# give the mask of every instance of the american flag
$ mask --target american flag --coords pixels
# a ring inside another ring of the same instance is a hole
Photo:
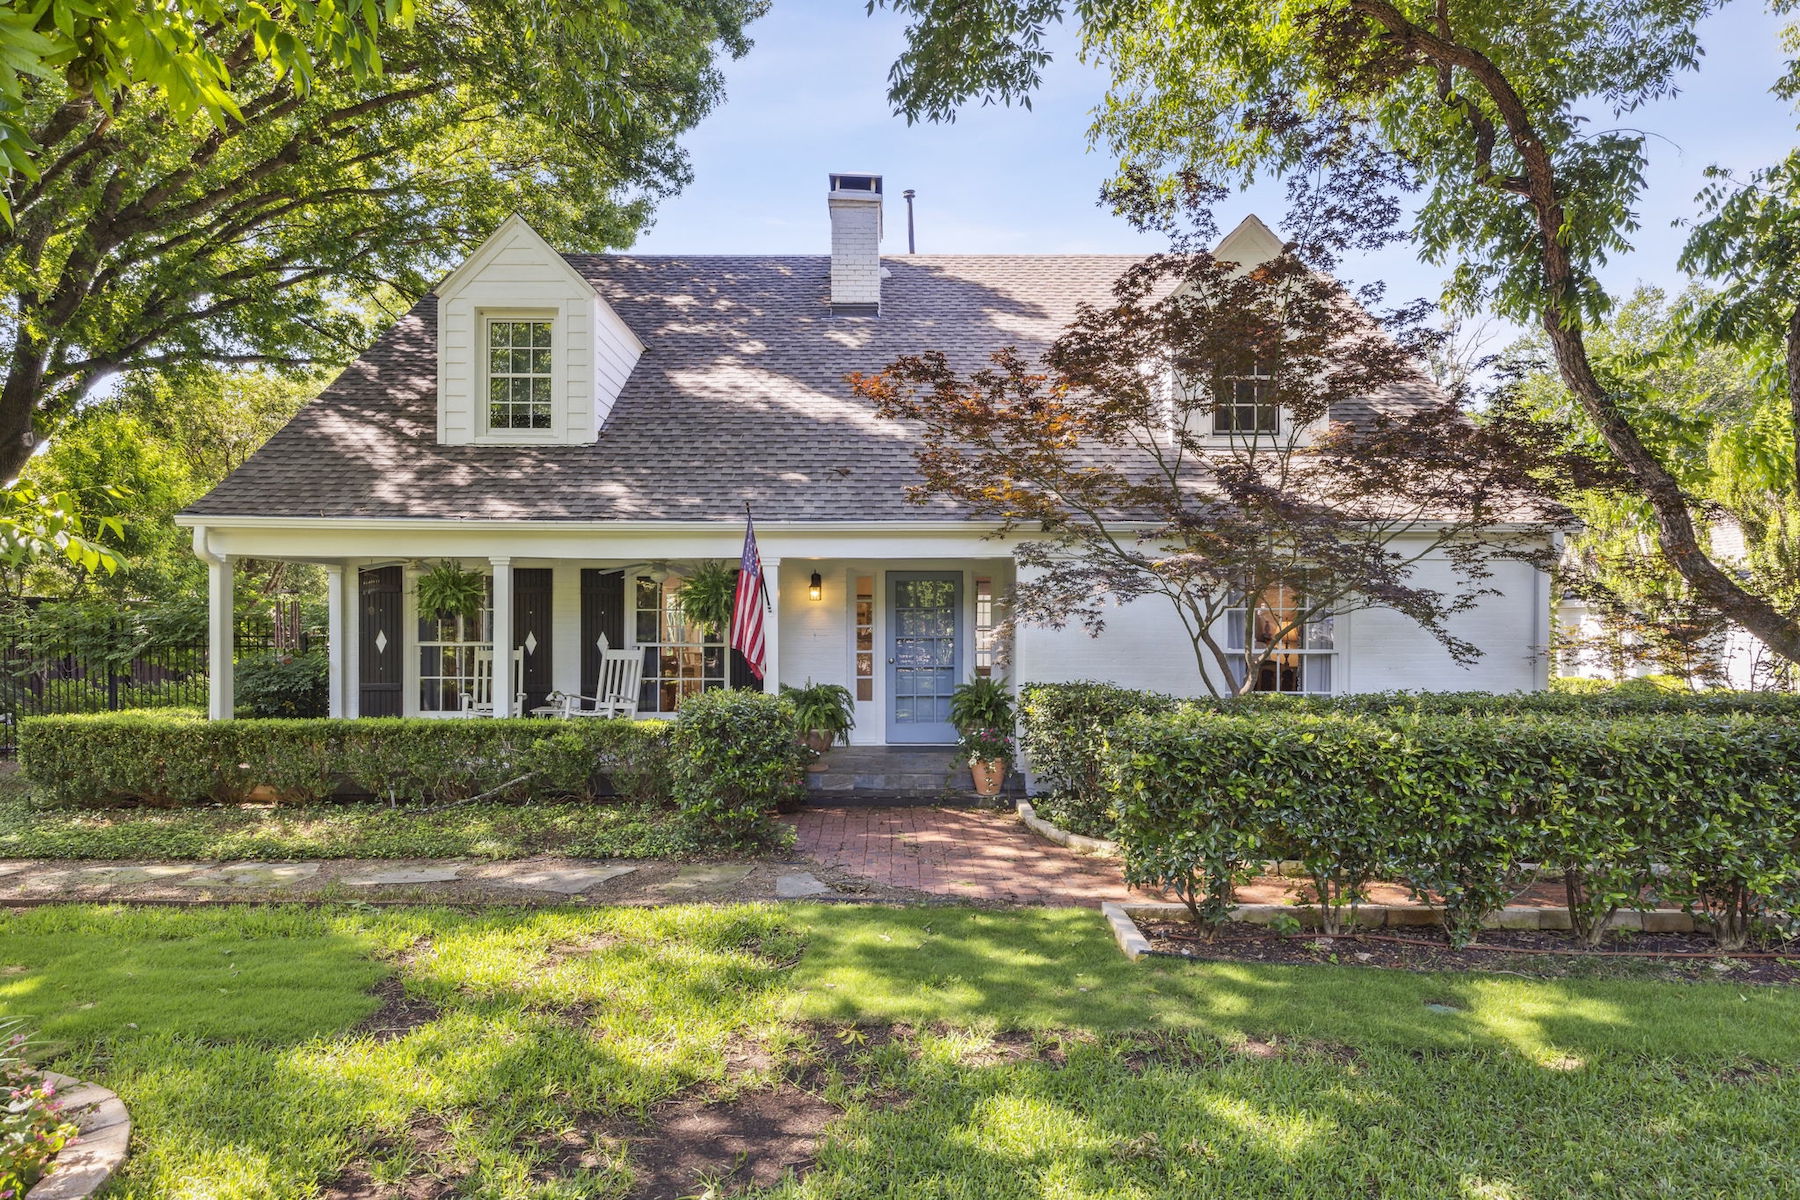
[[[753,521],[746,505],[746,531],[735,595],[730,637],[731,648],[742,653],[749,669],[759,680],[763,679],[765,668],[764,613],[769,603],[765,588],[761,562],[755,539]]]

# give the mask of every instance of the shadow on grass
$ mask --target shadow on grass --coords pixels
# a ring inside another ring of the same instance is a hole
[[[820,1157],[820,1172],[784,1194],[813,1198],[875,1196],[1012,1198],[1130,1196],[1145,1200],[1297,1196],[1494,1197],[1794,1195],[1790,1162],[1797,1136],[1788,1114],[1800,1091],[1792,1077],[1772,1073],[1752,1080],[1685,1076],[1654,1065],[1619,1061],[1550,1071],[1513,1056],[1471,1051],[1419,1054],[1381,1050],[1351,1053],[1262,1046],[1253,1052],[1160,1063],[1128,1034],[1066,1044],[1066,1061],[973,1065],[943,1039],[923,1038],[915,1056],[891,1055]]]
[[[1574,1055],[1635,1054],[1688,1060],[1737,1058],[1788,1063],[1800,1057],[1800,990],[1621,980],[1531,980],[1494,974],[1418,973],[1332,965],[1298,967],[1124,959],[1096,911],[851,908],[811,907],[789,915],[808,946],[793,978],[799,1013],[809,1018],[864,1022],[987,1023],[1013,1028],[1194,1029],[1222,1038],[1287,1036],[1355,1045],[1431,1051],[1499,1050],[1539,1063]]]

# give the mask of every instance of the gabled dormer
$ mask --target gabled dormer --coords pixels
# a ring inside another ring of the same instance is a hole
[[[1274,403],[1273,364],[1248,353],[1239,362],[1222,365],[1211,379],[1182,381],[1174,378],[1172,370],[1166,385],[1172,389],[1203,388],[1212,394],[1210,411],[1190,410],[1190,432],[1220,447],[1258,444],[1291,445],[1308,443],[1322,431],[1325,422],[1319,420],[1306,427],[1296,427],[1288,410]],[[1286,246],[1281,237],[1253,213],[1222,238],[1212,252],[1214,258],[1234,265],[1233,275],[1247,273],[1281,254]]]
[[[520,217],[514,214],[438,286],[438,438],[441,444],[592,444],[645,346],[585,279]]]

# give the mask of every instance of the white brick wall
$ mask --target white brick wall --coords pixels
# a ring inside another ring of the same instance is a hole
[[[880,269],[881,196],[864,192],[833,192],[828,197],[831,226],[831,303],[836,304],[879,304],[881,293]]]
[[[1340,692],[1370,692],[1403,689],[1438,691],[1469,690],[1499,692],[1539,690],[1547,685],[1548,590],[1542,575],[1521,563],[1495,563],[1491,585],[1499,592],[1450,622],[1452,631],[1485,651],[1469,666],[1458,666],[1437,641],[1406,617],[1383,608],[1354,612],[1339,619],[1335,681]],[[1023,683],[1092,679],[1180,695],[1205,694],[1188,638],[1167,601],[1153,596],[1111,612],[1104,634],[1093,639],[1076,624],[1059,631],[1025,626],[1015,636],[1016,678]],[[1453,586],[1449,565],[1428,560],[1419,567],[1418,582],[1447,589]]]

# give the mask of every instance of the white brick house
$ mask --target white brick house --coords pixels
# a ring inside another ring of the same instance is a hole
[[[736,560],[748,501],[779,612],[769,623],[767,688],[810,680],[843,682],[857,699],[857,743],[937,743],[952,740],[944,710],[950,687],[980,672],[1024,682],[1094,678],[1188,694],[1203,691],[1185,637],[1162,601],[1143,601],[1116,615],[1103,636],[1023,627],[1007,648],[992,633],[1015,571],[1008,547],[947,502],[908,503],[915,444],[907,427],[879,419],[844,381],[848,372],[877,370],[900,354],[939,348],[967,368],[1004,345],[1043,346],[1061,330],[1082,300],[1103,300],[1131,257],[1099,255],[881,255],[881,178],[840,174],[829,177],[830,256],[561,255],[512,218],[230,478],[180,516],[212,570],[214,716],[231,714],[231,560],[245,556],[323,563],[330,577],[331,712],[342,716],[457,713],[474,649],[523,648],[528,708],[549,692],[590,693],[601,645],[644,653],[643,712],[669,712],[692,690],[751,682],[724,647],[686,627],[669,602],[684,572],[701,559]],[[1377,609],[1340,617],[1329,646],[1296,647],[1294,679],[1335,692],[1398,688],[1528,690],[1545,686],[1550,604],[1545,577],[1524,565],[1499,562],[1493,596],[1453,626],[1487,653],[1466,669],[1407,619]],[[412,581],[442,558],[491,576],[491,608],[479,622],[422,621]],[[1280,243],[1251,217],[1218,248],[1222,257],[1257,262]],[[497,680],[497,709],[509,709],[511,685]]]

